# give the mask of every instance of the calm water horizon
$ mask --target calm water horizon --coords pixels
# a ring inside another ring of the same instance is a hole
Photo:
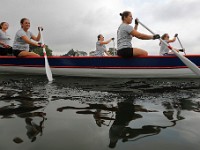
[[[37,76],[0,74],[0,150],[42,150],[46,149],[51,150],[80,150],[107,150],[111,149],[120,150],[144,149],[153,150],[184,150],[186,149],[199,150],[200,144],[200,133],[199,129],[200,119],[200,79],[114,79],[92,78],[54,77],[53,83],[48,83],[46,76]]]

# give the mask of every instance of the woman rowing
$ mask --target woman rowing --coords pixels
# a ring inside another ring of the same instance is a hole
[[[29,52],[29,45],[38,46],[36,47],[41,47],[43,46],[39,43],[36,43],[40,40],[41,34],[39,29],[42,27],[38,27],[39,32],[38,33],[37,37],[32,34],[33,33],[29,31],[30,26],[30,22],[29,19],[25,18],[22,18],[20,22],[21,26],[21,29],[17,31],[16,35],[15,36],[13,47],[13,54],[18,57],[34,56],[39,57],[39,55],[33,52]],[[31,41],[33,40],[37,42],[35,42]]]
[[[104,52],[105,53],[109,56],[111,55],[107,50],[105,45],[108,44],[113,40],[115,39],[113,38],[112,38],[108,40],[104,41],[104,36],[101,34],[100,34],[97,36],[98,40],[96,43],[96,47],[95,56],[104,56]]]
[[[169,49],[167,45],[162,42],[160,42],[160,55],[165,56],[170,55],[174,55],[174,53]],[[179,34],[175,34],[173,38],[174,39],[170,39],[169,35],[170,34],[166,33],[162,35],[161,38],[161,39],[167,43],[170,43],[175,42],[178,35]],[[177,52],[181,51],[182,52],[185,50],[181,49],[177,49]]]
[[[132,37],[136,37],[136,38],[144,40],[148,40],[153,39],[153,40],[161,38],[159,37],[161,36],[157,34],[155,35],[148,35],[141,33],[137,31],[138,26],[138,22],[137,18],[135,21],[135,25],[134,29],[130,24],[131,24],[133,19],[132,15],[130,11],[125,11],[122,13],[120,13],[120,15],[122,19],[122,23],[119,27],[117,33],[117,46],[118,50],[117,52],[118,56],[124,57],[141,56],[146,56],[148,55],[147,51],[144,50],[139,48],[133,48],[131,43]]]
[[[8,27],[9,29],[9,24],[6,22],[2,22],[0,25],[0,55],[7,55],[12,54],[12,47],[10,45],[11,38],[10,37],[7,33]]]

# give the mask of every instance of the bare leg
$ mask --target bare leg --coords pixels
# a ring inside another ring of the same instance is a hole
[[[133,48],[133,56],[148,56],[148,55],[147,51],[146,51],[142,49],[137,48]]]
[[[39,55],[33,52],[23,51],[19,53],[18,57],[22,57],[31,56],[39,57]]]

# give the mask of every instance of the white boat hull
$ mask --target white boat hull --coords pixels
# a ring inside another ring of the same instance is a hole
[[[85,68],[51,68],[53,75],[67,76],[78,77],[89,77],[118,78],[198,78],[191,70],[187,68],[171,69],[105,69]],[[25,67],[7,66],[0,66],[0,71],[3,73],[10,73],[29,74],[46,74],[45,72],[45,68],[41,67]]]

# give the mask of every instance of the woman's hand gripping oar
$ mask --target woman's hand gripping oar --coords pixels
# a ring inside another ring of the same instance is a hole
[[[200,69],[197,67],[199,66],[197,66],[187,58],[185,56],[181,55],[177,52],[178,50],[170,46],[170,45],[160,38],[159,40],[165,44],[169,49],[173,51],[176,56],[179,57],[180,60],[197,75],[200,77]],[[146,26],[138,20],[138,24],[139,23],[151,33],[154,35],[156,34],[152,31]]]
[[[47,77],[50,82],[53,81],[52,73],[49,65],[48,59],[46,53],[45,46],[42,46],[43,48],[43,52],[45,60],[45,68]],[[44,45],[43,37],[42,32],[43,28],[40,27],[38,28],[41,35],[41,39],[42,45]]]

